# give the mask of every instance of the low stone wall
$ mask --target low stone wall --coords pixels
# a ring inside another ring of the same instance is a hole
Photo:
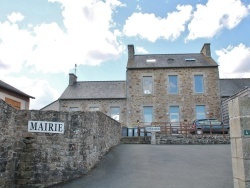
[[[227,134],[227,136],[219,135],[209,135],[210,134],[201,136],[195,135],[188,135],[187,137],[182,135],[170,136],[162,136],[157,139],[157,143],[160,144],[181,144],[194,145],[213,144],[230,144],[230,138]]]
[[[222,136],[224,135],[219,135],[215,134],[217,135],[205,135],[201,136],[195,135],[157,135],[156,138],[156,144],[164,144],[189,145],[193,145],[212,144],[230,144],[230,136],[228,135]],[[128,144],[139,144],[137,143],[144,144],[150,144],[151,142],[151,137],[122,137],[121,139],[121,143]]]
[[[11,187],[44,187],[76,178],[84,174],[97,164],[101,157],[107,153],[111,147],[119,144],[121,136],[121,127],[118,122],[105,115],[100,112],[67,112],[45,111],[26,111],[24,110],[18,111],[14,109],[0,99],[0,188]],[[50,133],[32,133],[28,132],[28,120],[40,121],[64,122],[64,134]]]
[[[228,102],[229,110],[230,125],[231,133],[231,143],[232,165],[234,185],[234,188],[250,188],[250,97],[237,97]]]
[[[23,144],[19,144],[19,143],[15,138],[14,128],[15,120],[16,110],[15,110],[1,100],[0,101],[0,187],[14,187],[14,181],[16,177],[15,169],[18,163],[18,151],[19,145],[25,145]]]

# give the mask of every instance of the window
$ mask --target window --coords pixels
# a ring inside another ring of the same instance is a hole
[[[99,111],[99,107],[90,107],[90,111]]]
[[[196,108],[196,119],[205,119],[206,118],[205,115],[205,105],[197,105]]]
[[[74,111],[78,111],[78,107],[70,107],[70,112]]]
[[[169,109],[170,115],[169,114],[170,119],[170,122],[179,122],[179,106],[170,106],[170,111]]]
[[[155,63],[156,61],[156,59],[147,59],[146,62],[149,63]]]
[[[115,120],[119,121],[120,117],[120,108],[118,107],[111,107],[110,110],[110,114],[111,118],[115,119]]]
[[[143,93],[146,94],[152,94],[153,89],[153,85],[152,76],[144,76],[143,79]]]
[[[195,86],[195,93],[203,93],[204,92],[203,79],[203,75],[195,75],[194,78],[194,83],[195,81],[194,86],[195,84],[194,88]]]
[[[168,61],[166,62],[170,63],[174,63],[174,59],[172,58],[170,58],[166,60]]]
[[[184,60],[188,62],[193,61],[193,62],[197,59],[194,58],[187,58]]]
[[[144,122],[152,122],[153,120],[153,107],[151,106],[147,106],[143,107],[144,118]]]
[[[168,77],[168,85],[169,93],[172,94],[177,94],[178,92],[178,76],[176,75],[171,75],[169,76]]]
[[[21,108],[21,102],[16,101],[6,97],[5,100],[6,103],[10,105],[14,108],[18,110],[22,109]]]

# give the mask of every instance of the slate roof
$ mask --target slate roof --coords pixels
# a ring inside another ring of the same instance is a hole
[[[201,67],[218,67],[218,65],[213,59],[213,58],[206,56],[202,53],[189,53],[187,54],[156,54],[138,55],[134,55],[134,58],[128,60],[127,68],[129,69],[148,68],[187,68],[192,67],[190,68]],[[155,62],[147,62],[147,60],[155,60]],[[191,60],[196,60],[194,61]]]
[[[220,79],[221,96],[222,97],[227,97],[231,96],[235,94],[241,90],[242,90],[246,87],[250,87],[250,78],[242,78],[238,79]]]
[[[4,88],[5,89],[13,92],[26,97],[35,99],[35,97],[28,95],[25,93],[21,91],[10,85],[6,83],[1,80],[0,81],[0,87]]]
[[[83,81],[85,82],[77,82],[73,85],[69,85],[66,89],[62,94],[59,99],[125,99],[126,97],[126,82],[124,81],[87,81],[89,82]]]

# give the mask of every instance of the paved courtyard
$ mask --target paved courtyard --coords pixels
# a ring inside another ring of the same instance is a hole
[[[147,188],[151,187],[158,188],[233,188],[233,181],[231,159],[231,152],[230,145],[149,145],[127,144],[121,144],[121,145],[114,147],[107,155],[103,157],[100,163],[93,170],[83,177],[68,183],[53,187],[74,188],[82,187],[87,188]]]

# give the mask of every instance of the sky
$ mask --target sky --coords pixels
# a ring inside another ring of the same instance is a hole
[[[250,78],[250,0],[139,0],[18,0],[0,0],[0,80],[1,80],[36,98],[31,100],[30,109],[40,109],[58,99],[68,85],[69,73],[76,73],[78,81],[97,81],[126,80],[127,45],[134,44],[136,54],[160,54],[199,53],[204,43],[210,43],[212,56],[219,65],[220,78]]]

